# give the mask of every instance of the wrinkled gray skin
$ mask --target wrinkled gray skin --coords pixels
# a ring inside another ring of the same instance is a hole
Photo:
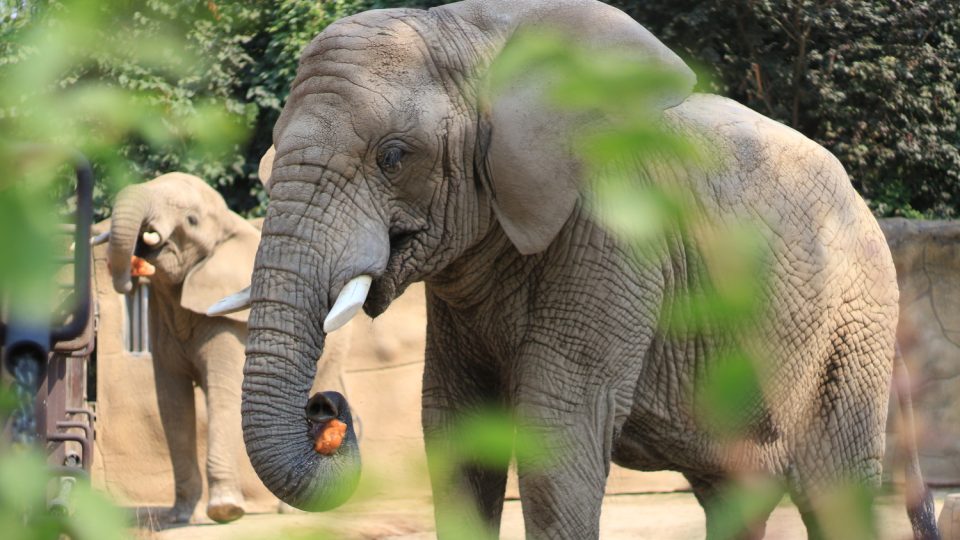
[[[380,314],[411,282],[426,281],[429,318],[422,419],[425,436],[437,436],[461,413],[488,402],[515,406],[528,428],[549,433],[558,461],[546,471],[517,463],[527,535],[539,538],[595,538],[609,462],[641,470],[674,469],[686,474],[707,511],[708,531],[717,525],[711,509],[731,471],[783,476],[814,536],[817,497],[825,485],[842,478],[875,487],[879,481],[898,296],[893,265],[881,232],[834,156],[799,134],[724,98],[682,92],[662,98],[666,125],[696,138],[717,160],[710,173],[646,162],[637,165],[637,179],[687,193],[703,213],[701,227],[684,238],[669,230],[647,262],[638,263],[585,212],[577,186],[584,184],[568,144],[583,119],[547,110],[535,90],[518,83],[492,104],[481,98],[480,77],[514,31],[536,22],[560,27],[574,41],[586,46],[626,46],[640,58],[662,63],[693,82],[693,74],[673,53],[620,11],[591,0],[468,1],[432,9],[364,12],[331,25],[304,50],[289,100],[275,128],[270,201],[255,267],[243,396],[243,428],[249,456],[265,484],[288,503],[305,508],[328,508],[344,500],[331,486],[352,482],[359,459],[353,447],[327,458],[313,452],[304,413],[315,360],[325,343],[322,322],[343,284],[360,273],[376,276],[364,308],[371,317]],[[771,252],[760,339],[744,343],[763,363],[766,399],[755,403],[748,437],[733,449],[710,434],[694,415],[692,399],[713,350],[742,336],[668,337],[658,324],[671,300],[690,288],[702,268],[715,285],[723,279],[704,264],[705,240],[715,227],[745,219],[757,225]],[[451,486],[434,477],[434,499],[441,513],[452,489],[468,494],[494,529],[499,525],[507,470],[464,466]]]
[[[246,311],[223,317],[206,317],[205,309],[218,298],[249,283],[260,234],[254,226],[228,209],[222,197],[201,179],[183,173],[170,173],[145,183],[127,187],[119,193],[113,209],[108,257],[115,290],[124,294],[131,289],[130,259],[134,253],[157,267],[151,278],[150,339],[159,410],[173,465],[175,485],[175,504],[168,518],[174,522],[188,522],[202,494],[202,480],[197,460],[194,386],[199,386],[205,392],[208,417],[208,447],[206,469],[210,496],[206,511],[209,517],[223,523],[243,516],[243,500],[237,473],[237,443],[240,439],[240,391],[246,334]],[[142,239],[143,232],[158,233],[161,242],[150,247]]]

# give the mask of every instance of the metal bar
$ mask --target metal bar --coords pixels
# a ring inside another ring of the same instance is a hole
[[[150,289],[150,285],[142,283],[140,285],[142,297],[141,299],[142,313],[149,315],[149,311]],[[146,323],[141,325],[143,331],[141,336],[142,344],[141,351],[153,353],[150,350],[150,330],[149,319]]]
[[[52,476],[69,476],[71,477],[89,479],[89,472],[83,469],[73,467],[59,466],[52,466],[47,469],[51,472]]]
[[[81,458],[82,462],[82,466],[84,470],[89,471],[91,463],[92,454],[91,449],[91,441],[85,437],[76,434],[68,433],[48,433],[46,435],[46,440],[52,442],[62,442],[71,441],[81,444],[82,450],[82,454]]]
[[[81,415],[87,417],[87,421],[91,426],[95,422],[96,416],[94,412],[87,409],[73,408],[67,408],[65,412],[68,415]]]
[[[137,301],[137,298],[140,294],[139,286],[128,298],[129,314],[130,316],[126,318],[130,323],[130,352],[138,352],[140,349],[140,302]]]
[[[51,342],[66,341],[79,336],[84,330],[88,322],[91,298],[90,275],[90,244],[89,240],[93,211],[93,173],[88,160],[81,154],[77,152],[73,156],[77,180],[77,205],[76,212],[74,281],[78,296],[73,316],[69,323],[51,330]]]
[[[82,429],[84,432],[88,440],[93,440],[93,428],[89,425],[83,422],[64,421],[60,421],[56,423],[57,429],[65,430],[70,429]]]

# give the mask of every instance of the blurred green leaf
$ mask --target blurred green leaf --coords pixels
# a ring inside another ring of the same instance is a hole
[[[611,173],[598,178],[593,182],[588,201],[588,206],[593,214],[607,227],[625,241],[636,245],[650,242],[661,237],[669,225],[677,225],[684,217],[683,205],[677,200],[656,187],[637,186],[635,180],[628,176],[616,176]]]
[[[724,487],[711,503],[712,505],[708,510],[715,518],[714,531],[716,540],[730,540],[747,537],[752,528],[765,522],[770,512],[777,504],[783,496],[784,487],[776,480],[765,478],[741,478],[739,483]]]
[[[824,538],[859,540],[872,540],[879,537],[874,504],[874,491],[859,482],[839,482],[829,486],[822,495],[818,498],[815,512],[824,533]]]
[[[707,429],[725,439],[733,439],[746,436],[749,430],[757,424],[762,415],[768,414],[763,395],[760,378],[752,359],[741,351],[734,351],[726,354],[717,354],[711,357],[705,373],[697,383],[695,399],[699,418]]]
[[[69,515],[61,515],[47,511],[48,489],[56,484],[39,452],[33,449],[12,448],[0,455],[0,526],[5,539],[16,540],[43,540],[59,538],[66,535],[77,540],[119,540],[126,537],[127,519],[123,512],[114,504],[92,489],[85,480],[76,480],[69,501],[71,508]]]
[[[67,529],[75,540],[121,540],[129,537],[126,531],[128,518],[122,510],[111,501],[95,490],[85,481],[81,481],[76,485],[71,499],[73,503],[73,510],[67,522]]]
[[[41,457],[33,452],[16,450],[4,454],[0,459],[0,496],[4,503],[2,507],[14,512],[34,511],[38,506],[45,506],[46,484],[48,474],[46,465]]]

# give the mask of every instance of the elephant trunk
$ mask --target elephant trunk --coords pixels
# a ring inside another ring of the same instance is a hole
[[[352,239],[345,238],[351,234],[331,227],[321,231],[322,223],[351,223],[346,219],[304,219],[276,211],[278,207],[291,207],[283,201],[282,185],[272,195],[250,290],[251,311],[248,323],[249,331],[243,386],[242,411],[244,440],[251,462],[264,484],[279,498],[297,508],[312,511],[331,509],[345,502],[356,488],[360,472],[360,457],[350,409],[344,397],[334,392],[308,396],[325,339],[324,322],[336,298],[353,277],[383,269],[389,248],[386,230],[373,236],[355,231]],[[339,419],[347,428],[341,445],[333,452],[321,451],[317,436],[322,424]],[[325,213],[323,208],[300,209],[306,212]],[[351,248],[358,236],[368,240]]]
[[[107,252],[109,265],[115,290],[120,293],[128,293],[132,290],[131,273],[131,258],[135,251],[143,224],[149,216],[152,206],[150,199],[142,186],[129,186],[121,191],[118,195],[111,219],[110,239]]]

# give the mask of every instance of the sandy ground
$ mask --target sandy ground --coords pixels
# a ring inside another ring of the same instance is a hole
[[[278,539],[298,540],[307,538],[420,540],[435,539],[430,500],[386,500],[349,504],[333,513],[321,514],[249,514],[237,522],[226,525],[200,523],[162,530],[152,530],[149,522],[136,532],[138,538],[160,540],[229,540]],[[705,534],[703,514],[692,494],[685,492],[610,496],[605,499],[601,520],[601,539],[636,539],[679,540],[703,538]],[[903,539],[912,537],[901,497],[890,495],[882,497],[878,504],[879,528],[883,539]],[[795,507],[786,498],[774,512],[768,524],[766,539],[806,539],[804,528]],[[511,500],[505,504],[501,535],[503,539],[524,539],[522,514],[519,501]],[[946,493],[937,493],[938,514]]]

